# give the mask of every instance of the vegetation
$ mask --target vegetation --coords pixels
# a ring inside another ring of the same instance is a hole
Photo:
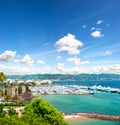
[[[4,106],[3,104],[0,104],[0,118],[5,116],[5,111],[3,110]]]
[[[17,106],[17,102],[19,102],[19,94],[21,94],[23,99],[26,100],[31,97],[32,94],[30,90],[29,89],[28,85],[26,85],[26,92],[24,93],[22,93],[22,85],[19,85],[18,88],[19,89],[15,88],[15,96],[11,98],[10,95],[7,95],[7,89],[11,86],[6,83],[6,84],[3,83],[4,81],[7,77],[3,72],[0,72],[0,79],[1,85],[4,85],[4,89],[3,87],[0,91],[0,97],[4,97],[4,102],[9,102],[10,100],[10,103],[8,103],[0,104],[0,125],[68,125],[68,124],[64,119],[62,113],[60,112],[53,106],[46,101],[40,98],[38,98],[34,100],[30,103],[25,105],[24,111],[23,112],[20,118],[18,115],[18,114],[14,108]],[[4,108],[5,105],[7,108],[7,110],[5,111],[3,110]],[[21,104],[18,104],[18,106],[24,105],[21,101]],[[16,102],[16,104],[12,103],[11,100],[15,102]]]
[[[17,103],[17,104],[12,102],[8,103],[4,102],[6,103],[3,103],[3,104],[5,108],[10,107],[15,107],[26,106],[24,105],[28,103],[23,102]]]
[[[10,96],[6,96],[8,95],[4,96],[4,102],[9,102],[10,98]]]
[[[21,117],[18,117],[18,115],[14,109],[10,108],[8,109],[8,113],[5,114],[3,110],[3,105],[1,105],[0,112],[1,110],[0,114],[4,114],[2,115],[0,115],[0,125],[68,125],[68,124],[64,119],[61,112],[60,112],[54,107],[46,101],[42,100],[44,99],[38,98],[36,99],[30,103],[25,106],[23,113]]]
[[[3,82],[7,77],[3,72],[0,72],[0,82]]]
[[[0,97],[3,97],[4,100],[1,101],[7,102],[11,102],[18,103],[25,102],[27,100],[31,99],[33,96],[31,90],[30,91],[29,86],[23,83],[21,84],[14,83],[10,83],[9,81],[5,83],[4,80],[8,77],[2,72],[0,72]]]
[[[4,94],[3,90],[0,90],[0,97],[3,97],[4,95]]]
[[[18,88],[18,94],[21,94],[22,92],[22,88],[21,84]]]

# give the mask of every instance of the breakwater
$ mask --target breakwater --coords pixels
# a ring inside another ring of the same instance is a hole
[[[69,121],[71,119],[78,119],[82,117],[83,119],[83,117],[87,118],[91,118],[105,120],[116,121],[120,121],[120,116],[107,115],[94,113],[78,113],[74,114],[70,114],[64,115],[64,118]]]

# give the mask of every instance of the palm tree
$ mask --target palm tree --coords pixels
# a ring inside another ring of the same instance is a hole
[[[0,86],[5,87],[7,86],[6,83],[3,83],[4,81],[7,77],[3,72],[0,72]]]
[[[7,77],[3,72],[0,72],[0,82],[3,82]]]

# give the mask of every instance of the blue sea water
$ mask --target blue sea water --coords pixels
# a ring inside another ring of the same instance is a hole
[[[39,96],[47,100],[51,103],[58,109],[62,112],[69,114],[76,113],[81,113],[79,112],[88,113],[97,113],[109,115],[119,115],[120,117],[120,94],[116,93],[105,92],[97,91],[96,91],[94,95],[45,95]],[[120,81],[93,81],[95,82],[87,81],[82,82],[80,81],[56,81],[58,82],[54,82],[54,84],[65,85],[83,85],[88,86],[99,85],[108,87],[120,88]],[[120,125],[120,122],[110,121],[105,120],[91,119],[92,120],[84,121],[75,121],[70,123],[70,125]]]
[[[99,92],[92,96],[90,95],[43,95],[39,96],[42,97],[49,101],[51,103],[61,111],[68,114],[83,112],[84,114],[84,112],[89,113],[97,113],[109,115],[120,115],[120,95],[116,93],[117,94],[113,93],[115,94],[111,93]]]
[[[67,81],[53,81],[53,84],[64,85],[78,85],[89,86],[98,85],[96,86],[100,85],[106,87],[119,88],[120,88],[120,80],[108,80],[102,81],[104,80],[100,81],[102,80],[91,80],[93,81],[89,80],[81,81],[80,80],[78,81],[72,80],[74,81],[69,81],[65,80]]]
[[[71,114],[74,113],[86,112],[87,113],[97,113],[109,115],[119,115],[120,117],[120,94],[116,93],[104,92],[99,91],[95,91],[95,93],[93,96],[89,95],[43,95],[39,96],[41,97],[53,104],[54,106],[62,112]],[[8,76],[13,79],[17,78],[26,80],[27,79],[49,79],[53,80],[54,78],[53,84],[66,85],[80,85],[87,86],[100,85],[104,87],[120,88],[120,75],[108,74],[98,74],[100,75],[90,74],[72,75],[58,75],[60,74],[54,75],[47,74],[45,75],[41,75],[37,75],[16,76]],[[91,120],[83,121],[74,121],[70,122],[70,125],[120,125],[120,122],[111,121],[95,119],[89,119]]]
[[[116,93],[111,93],[99,92],[92,96],[90,95],[43,95],[39,97],[41,97],[53,104],[54,106],[62,112],[69,114],[82,112],[91,113],[97,113],[111,115],[120,115],[120,95]],[[93,119],[89,121],[76,121],[69,123],[72,125],[101,125],[99,124],[106,125],[120,125],[120,122],[115,122],[111,121],[99,120]]]
[[[89,119],[91,120],[83,121],[74,121],[70,122],[70,125],[120,125],[120,122],[110,121],[105,120],[93,119]]]

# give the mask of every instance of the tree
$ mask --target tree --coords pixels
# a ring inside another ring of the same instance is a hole
[[[61,112],[60,112],[53,106],[46,101],[40,98],[36,98],[38,99],[33,100],[31,103],[26,105],[24,109],[24,111],[21,117],[18,117],[18,116],[15,110],[11,108],[8,109],[8,113],[5,115],[3,116],[5,117],[0,117],[0,125],[68,125],[68,124],[64,119]],[[3,105],[1,105],[1,113],[3,110]]]
[[[10,100],[10,96],[4,96],[4,101],[7,102]]]
[[[0,97],[3,97],[4,95],[4,94],[3,90],[0,90]]]
[[[18,94],[22,94],[22,87],[23,86],[19,85],[18,90]]]
[[[5,89],[4,95],[7,96],[7,90]]]
[[[35,99],[33,102],[29,103],[31,104],[26,105],[24,110],[23,119],[27,119],[29,121],[26,121],[31,123],[31,125],[41,125],[38,123],[43,123],[43,122],[49,125],[68,125],[68,124],[64,119],[61,112],[60,112],[53,106],[46,101],[40,98]]]
[[[19,97],[16,93],[15,96],[14,95],[13,99],[17,104],[18,99],[19,101]]]
[[[4,107],[4,105],[2,104],[0,104],[0,117],[4,117],[6,113],[3,109]]]
[[[0,82],[3,82],[7,77],[3,72],[0,72]]]
[[[3,112],[4,105],[2,104],[0,104],[0,113]]]
[[[15,109],[10,107],[8,110],[8,115],[17,115],[18,114]]]

